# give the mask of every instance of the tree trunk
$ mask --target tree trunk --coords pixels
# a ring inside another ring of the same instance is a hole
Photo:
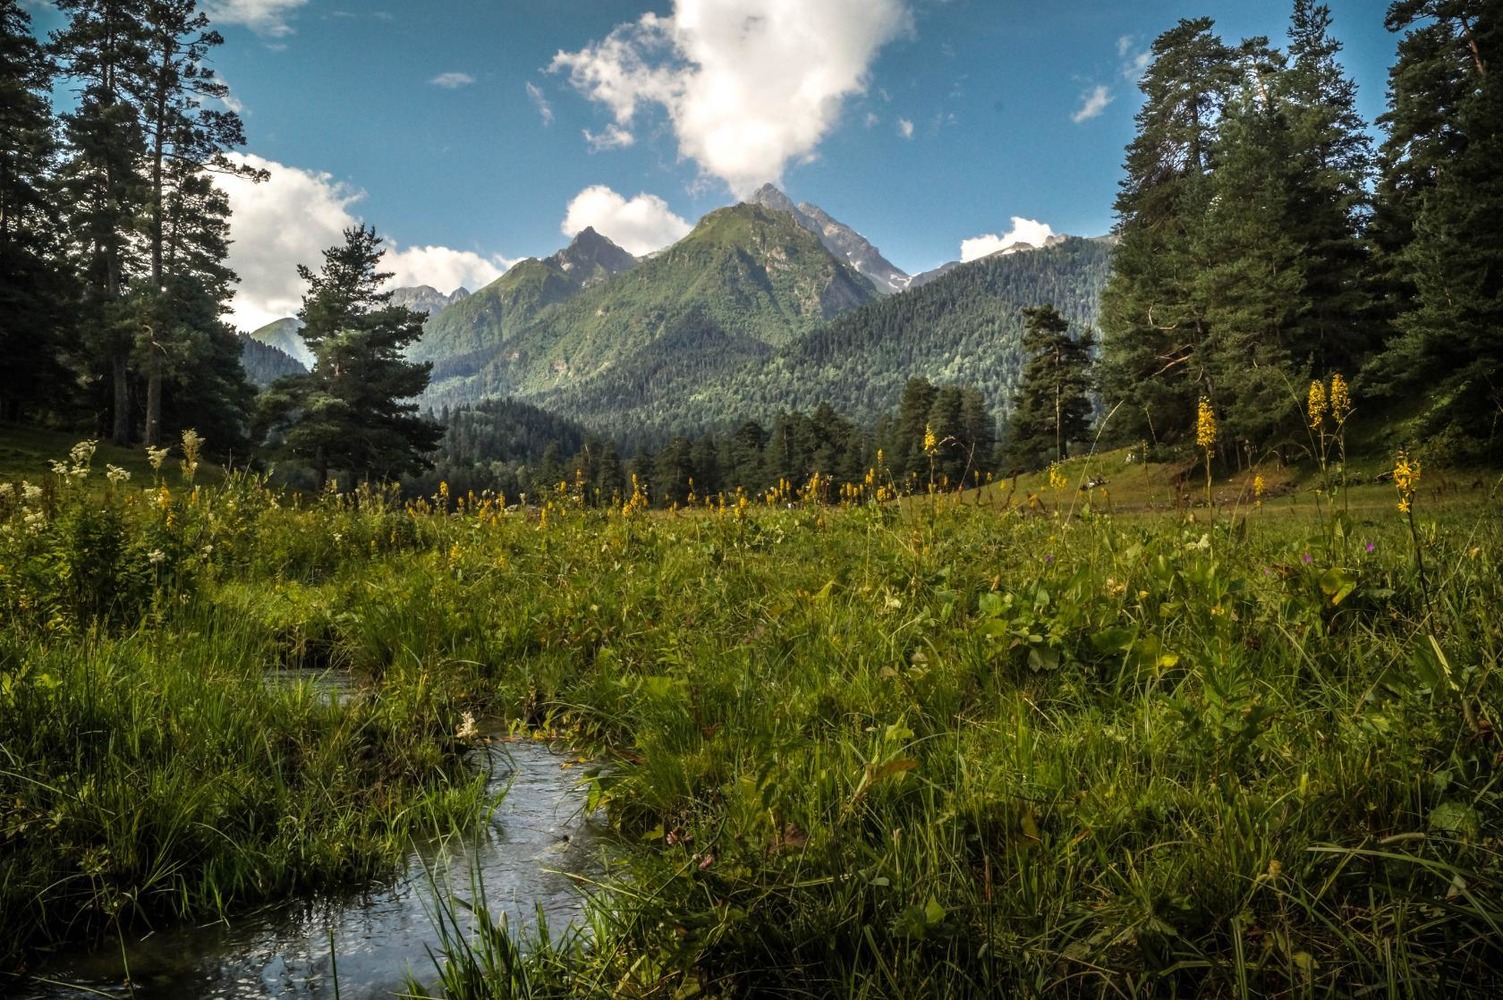
[[[114,395],[112,440],[116,445],[127,447],[130,443],[129,381],[128,356],[126,349],[117,349],[112,358]]]
[[[149,448],[160,446],[161,401],[163,377],[161,358],[153,357],[150,363],[147,387],[144,444]]]

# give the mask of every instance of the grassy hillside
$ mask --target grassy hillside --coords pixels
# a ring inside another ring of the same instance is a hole
[[[613,381],[615,369],[680,363],[708,377],[745,358],[749,350],[738,350],[727,358],[722,349],[728,340],[744,346],[754,342],[776,348],[790,343],[841,312],[873,300],[877,294],[868,281],[831,256],[816,239],[783,214],[744,204],[709,214],[689,237],[630,271],[598,283],[544,310],[509,337],[499,353],[472,375],[435,380],[426,398],[437,404],[457,404],[495,396],[516,395],[531,399],[562,396],[593,401],[592,413],[621,412],[624,400],[611,393],[593,392],[595,379]]]
[[[1094,329],[1101,290],[1110,269],[1110,248],[1104,241],[1072,239],[1047,250],[989,258],[962,266],[922,288],[881,299],[843,313],[774,348],[752,337],[732,337],[705,311],[671,317],[652,346],[584,380],[529,390],[530,399],[595,426],[659,441],[675,433],[730,426],[749,417],[766,421],[790,409],[811,410],[822,401],[867,426],[896,407],[904,384],[913,376],[978,386],[995,412],[1003,411],[1021,371],[1022,308],[1053,302],[1079,335]]]

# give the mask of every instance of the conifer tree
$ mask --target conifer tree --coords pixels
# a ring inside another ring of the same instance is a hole
[[[1203,263],[1198,235],[1213,194],[1210,181],[1217,123],[1238,79],[1235,52],[1220,41],[1209,18],[1182,21],[1153,42],[1153,59],[1139,84],[1146,101],[1137,115],[1137,135],[1127,149],[1124,176],[1114,207],[1118,218],[1112,275],[1103,294],[1101,323],[1104,336],[1100,376],[1105,403],[1124,402],[1115,432],[1125,438],[1149,438],[1171,442],[1184,436],[1204,379],[1199,353],[1209,330],[1193,285]]]
[[[63,67],[63,75],[77,85],[75,106],[62,116],[67,148],[62,175],[73,254],[86,291],[80,306],[86,346],[92,356],[108,364],[106,376],[111,386],[111,438],[116,444],[129,445],[131,434],[130,354],[134,343],[133,326],[122,301],[130,277],[139,265],[139,251],[132,232],[145,204],[146,190],[140,170],[145,156],[145,139],[140,110],[144,90],[147,43],[145,0],[57,0],[56,7],[70,18],[66,26],[52,36],[51,49]]]
[[[1380,193],[1384,206],[1388,259],[1414,292],[1403,299],[1394,321],[1398,333],[1370,371],[1375,390],[1418,395],[1426,402],[1426,432],[1450,431],[1495,456],[1503,447],[1503,231],[1497,224],[1503,205],[1503,92],[1496,69],[1503,46],[1503,11],[1485,0],[1404,0],[1390,6],[1387,23],[1391,30],[1409,29],[1390,77],[1389,138],[1384,147],[1384,182]]]
[[[972,484],[993,470],[996,446],[996,426],[995,419],[980,390],[972,385],[964,385],[961,390],[961,441],[967,453]]]
[[[1298,402],[1290,387],[1302,383],[1303,361],[1295,344],[1297,319],[1308,310],[1304,272],[1307,262],[1290,230],[1289,214],[1295,185],[1291,133],[1283,89],[1286,76],[1281,55],[1268,48],[1266,38],[1244,40],[1238,51],[1240,83],[1223,112],[1214,143],[1214,168],[1208,179],[1211,196],[1195,237],[1200,270],[1193,276],[1193,295],[1205,332],[1193,360],[1200,395],[1214,401],[1226,424],[1221,440],[1266,445],[1286,425]]]
[[[213,190],[209,170],[241,174],[259,181],[265,172],[235,166],[224,154],[246,141],[238,114],[204,104],[223,101],[229,91],[205,63],[210,50],[224,42],[194,0],[148,0],[145,11],[148,27],[142,116],[146,139],[146,197],[144,226],[150,264],[141,309],[146,314],[137,331],[138,351],[147,379],[144,444],[149,447],[160,443],[163,385],[170,374],[193,376],[195,362],[203,361],[204,377],[210,377],[213,358],[199,354],[193,347],[216,342],[228,346],[219,315],[226,311],[234,277],[226,265],[228,202]]]
[[[259,424],[274,454],[283,454],[311,465],[318,488],[324,488],[333,470],[346,470],[360,479],[388,479],[430,467],[428,456],[444,432],[440,425],[418,415],[416,403],[407,402],[427,387],[431,364],[405,362],[401,351],[421,336],[425,315],[390,303],[392,292],[380,290],[392,274],[378,270],[383,242],[372,227],[357,226],[345,230],[345,243],[324,251],[325,265],[318,274],[300,264],[298,273],[309,286],[299,316],[304,325],[301,334],[316,360],[312,372],[277,381],[263,396]]]
[[[1090,375],[1092,340],[1088,335],[1077,339],[1069,336],[1069,326],[1052,305],[1025,309],[1026,329],[1022,346],[1026,359],[1021,382],[1012,403],[1008,435],[1008,459],[1013,468],[1030,469],[1067,457],[1070,443],[1085,438],[1091,423]]]
[[[65,297],[64,280],[57,254],[59,234],[50,174],[57,154],[49,96],[54,67],[31,32],[31,19],[18,0],[0,0],[0,359],[0,419],[19,420],[25,409],[57,395],[67,375],[59,357],[63,344],[62,301]]]
[[[915,376],[909,379],[900,397],[897,421],[893,429],[894,439],[889,450],[888,466],[900,482],[912,476],[927,476],[929,468],[924,442],[937,392],[936,387],[925,378]]]
[[[1365,228],[1370,209],[1369,189],[1373,167],[1373,154],[1365,123],[1356,109],[1356,86],[1337,60],[1342,47],[1332,32],[1333,19],[1328,6],[1309,0],[1295,0],[1289,31],[1289,66],[1279,79],[1280,109],[1289,127],[1287,166],[1290,178],[1285,233],[1298,249],[1304,288],[1300,310],[1293,316],[1292,349],[1295,361],[1310,364],[1316,376],[1339,370],[1352,372],[1378,344],[1372,334],[1372,300]]]

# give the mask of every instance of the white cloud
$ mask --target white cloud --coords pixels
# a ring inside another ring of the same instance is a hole
[[[286,20],[288,14],[305,4],[308,0],[207,0],[203,8],[215,25],[237,24],[246,26],[260,34],[273,37],[279,37],[291,34],[293,30]]]
[[[912,26],[906,0],[675,0],[672,15],[645,14],[636,22],[618,26],[608,37],[577,52],[558,52],[549,68],[566,73],[580,92],[609,108],[617,126],[627,130],[642,107],[662,106],[673,126],[681,156],[694,160],[706,174],[720,178],[741,198],[764,182],[779,180],[788,161],[806,161],[837,122],[844,98],[866,91],[868,69],[881,47]]]
[[[898,121],[898,130],[900,135],[905,139],[913,139],[915,125],[911,120],[900,118]]]
[[[239,276],[229,321],[246,332],[299,311],[305,286],[295,270],[300,263],[317,270],[323,266],[323,250],[342,243],[344,230],[361,223],[352,210],[365,193],[335,180],[330,174],[290,167],[250,154],[238,154],[232,158],[249,166],[269,171],[269,180],[258,184],[233,175],[217,179],[229,198],[232,213],[229,264]],[[402,249],[388,239],[381,268],[394,272],[392,286],[428,284],[446,293],[461,285],[473,290],[502,274],[510,262],[503,258],[433,246]]]
[[[602,133],[595,133],[587,129],[582,131],[591,152],[598,152],[611,149],[628,148],[635,143],[635,136],[631,132],[614,123],[610,123]]]
[[[497,256],[487,257],[472,251],[463,251],[441,246],[431,246],[396,249],[387,241],[388,251],[382,260],[381,269],[393,272],[390,287],[428,285],[446,294],[462,286],[473,292],[500,277],[514,261]]]
[[[1121,62],[1121,71],[1123,79],[1127,82],[1136,85],[1145,72],[1151,60],[1151,49],[1134,50],[1134,36],[1126,35],[1118,39],[1118,55]]]
[[[591,227],[634,255],[642,255],[662,248],[682,238],[692,230],[692,224],[673,213],[665,201],[658,196],[642,193],[628,200],[607,186],[597,185],[585,189],[569,203],[561,229],[566,236],[572,238],[587,227]]]
[[[979,259],[1018,243],[1026,243],[1036,248],[1043,246],[1046,241],[1055,235],[1048,224],[1015,216],[1011,218],[1012,229],[1001,235],[989,234],[963,240],[961,246],[961,261],[968,262]]]
[[[529,98],[537,109],[545,126],[550,125],[554,117],[553,109],[540,87],[531,82],[527,82],[525,86]]]
[[[476,79],[471,75],[461,72],[447,72],[438,75],[428,82],[434,85],[447,89],[456,89],[474,84]]]
[[[1098,85],[1082,95],[1082,106],[1071,115],[1071,120],[1078,124],[1098,117],[1113,100],[1109,88],[1104,85]]]

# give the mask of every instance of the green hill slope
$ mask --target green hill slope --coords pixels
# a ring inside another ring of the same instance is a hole
[[[876,299],[876,290],[786,215],[748,204],[711,212],[686,239],[631,270],[599,282],[537,312],[536,318],[498,339],[501,346],[481,365],[472,354],[462,366],[453,356],[437,365],[427,399],[434,404],[459,405],[510,394],[526,398],[614,399],[623,388],[622,372],[649,371],[667,365],[698,372],[700,378],[715,378],[792,343],[832,317]],[[626,378],[626,389],[643,398],[655,389],[635,376]],[[595,393],[596,383],[613,391]]]
[[[471,375],[480,370],[502,350],[502,346],[547,307],[560,303],[583,290],[636,267],[636,258],[587,227],[564,249],[547,258],[522,260],[491,284],[437,313],[425,324],[423,338],[408,352],[414,361],[434,361],[433,382]]]
[[[895,407],[909,377],[977,385],[995,414],[1001,413],[1021,371],[1022,308],[1052,302],[1069,321],[1077,334],[1095,327],[1101,290],[1109,273],[1111,248],[1105,241],[1073,238],[1048,249],[988,258],[960,266],[922,288],[883,298],[818,325],[778,346],[728,330],[706,310],[689,309],[663,318],[656,340],[587,378],[534,388],[526,395],[535,402],[605,432],[659,442],[674,434],[729,427],[749,418],[767,421],[788,410],[810,410],[822,401],[861,423],[871,424]]]

